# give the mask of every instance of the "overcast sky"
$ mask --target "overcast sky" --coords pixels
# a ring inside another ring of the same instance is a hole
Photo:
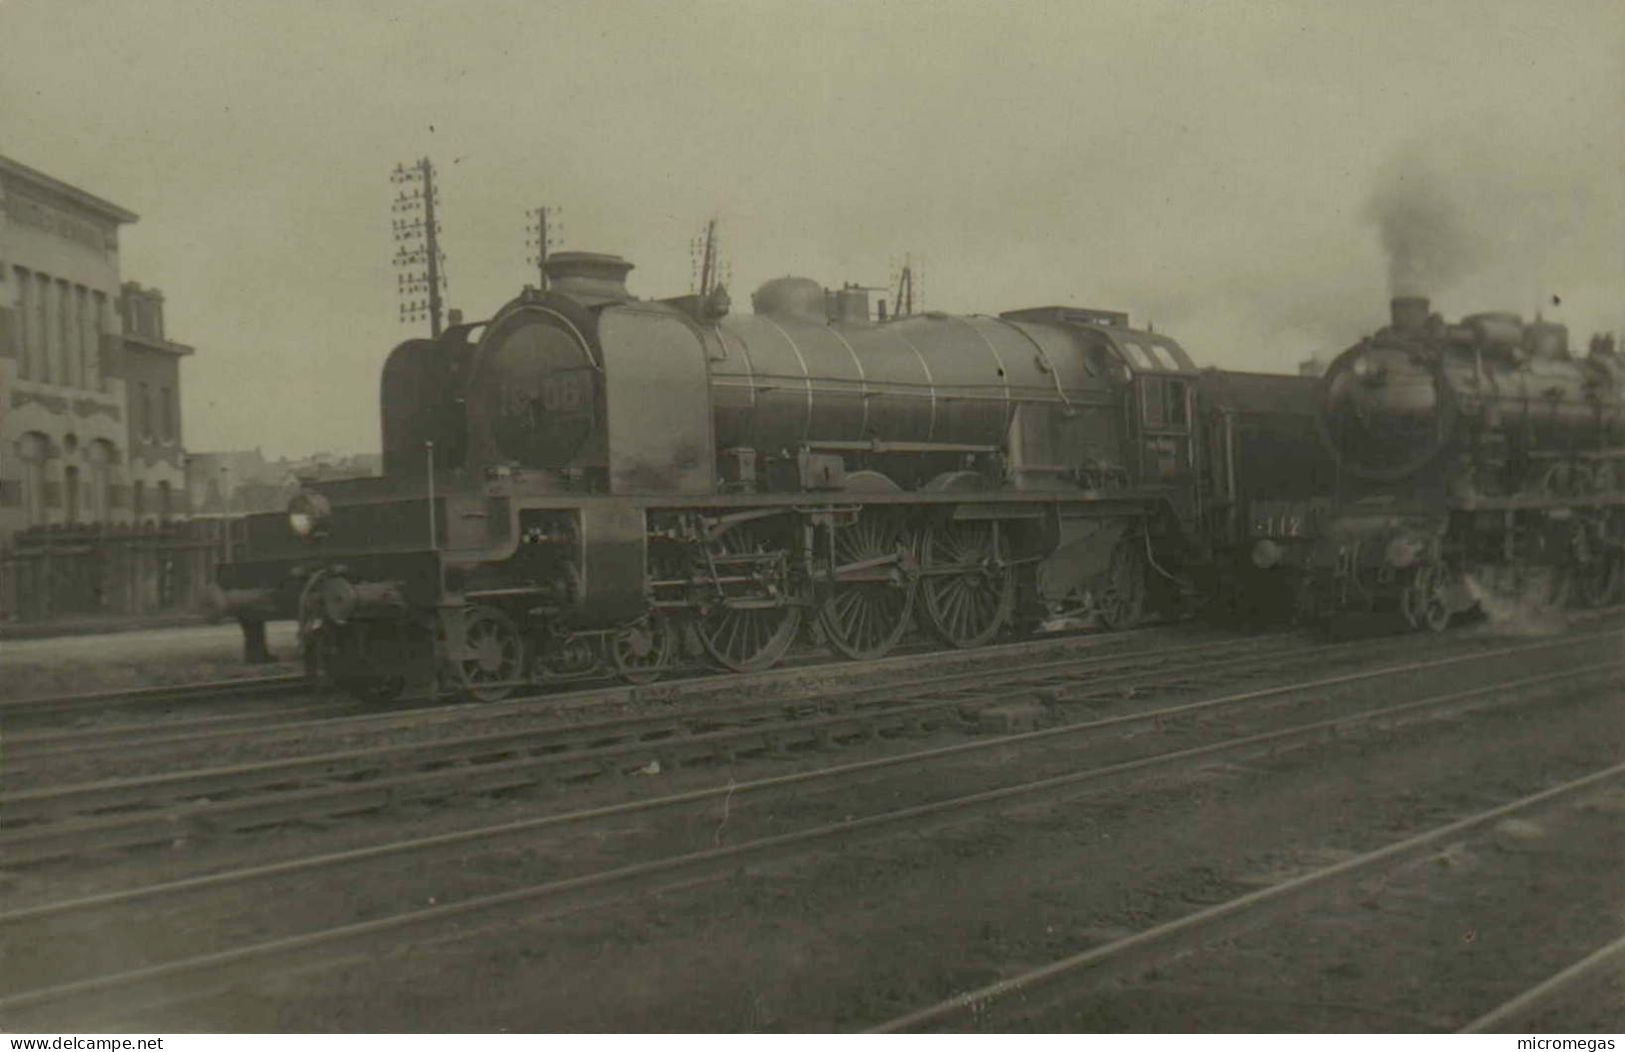
[[[391,346],[416,330],[397,321],[390,169],[426,153],[438,164],[451,304],[483,317],[532,279],[524,242],[525,210],[543,203],[563,208],[563,247],[622,253],[634,262],[633,292],[657,297],[689,290],[689,244],[709,216],[719,216],[737,308],[762,279],[797,272],[825,282],[887,283],[905,252],[915,258],[926,307],[970,313],[1058,302],[1125,309],[1179,338],[1201,363],[1284,371],[1382,324],[1391,280],[1382,223],[1427,258],[1400,265],[1449,316],[1480,309],[1545,310],[1584,338],[1596,329],[1625,329],[1625,3],[1614,0],[1311,3],[985,0],[981,2],[544,2],[533,0],[0,0],[0,151],[141,213],[122,241],[125,277],[164,288],[171,336],[199,348],[184,366],[186,444],[195,451],[260,446],[272,454],[377,449],[376,372]]]

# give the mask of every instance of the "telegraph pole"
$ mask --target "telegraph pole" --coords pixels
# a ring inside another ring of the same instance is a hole
[[[435,217],[435,196],[433,180],[433,167],[428,158],[424,156],[419,163],[424,189],[423,193],[427,258],[428,301],[432,337],[441,336],[442,322],[441,280],[439,270],[438,228]]]
[[[713,218],[707,222],[705,233],[690,244],[696,273],[696,292],[702,297],[707,296],[719,283],[720,264],[719,257],[719,242],[717,230],[717,220]]]
[[[442,333],[442,290],[446,282],[442,269],[443,257],[438,241],[440,230],[435,211],[438,202],[434,182],[434,167],[427,156],[408,166],[397,164],[391,178],[401,188],[392,207],[398,217],[394,222],[394,235],[398,245],[394,263],[402,271],[398,276],[398,291],[404,297],[427,293],[427,300],[404,299],[399,311],[403,322],[429,318],[432,336],[437,337]]]
[[[527,217],[534,222],[534,226],[529,228],[527,246],[535,249],[535,254],[529,259],[538,269],[538,289],[545,291],[548,285],[545,265],[556,238],[560,232],[555,221],[550,227],[550,220],[554,220],[563,210],[547,206],[542,206],[527,212]]]
[[[905,260],[899,276],[897,290],[894,302],[895,314],[899,316],[910,315],[914,313],[915,284],[911,258],[905,255]]]

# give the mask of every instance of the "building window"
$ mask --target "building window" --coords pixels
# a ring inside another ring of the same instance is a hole
[[[153,422],[152,401],[150,384],[143,382],[139,384],[139,400],[137,406],[139,431],[143,438],[149,441],[153,438]]]
[[[92,522],[110,522],[112,518],[112,470],[118,456],[116,447],[106,440],[99,439],[90,443],[85,453],[90,467],[90,492],[89,511]]]
[[[95,334],[89,291],[85,286],[75,286],[74,321],[78,354],[78,380],[81,387],[92,390],[96,385],[96,358],[98,351],[98,341]]]
[[[132,501],[134,518],[138,523],[145,512],[145,484],[143,480],[136,480],[132,487]]]
[[[170,518],[172,510],[171,499],[171,487],[169,482],[165,480],[158,483],[159,522],[167,522]]]
[[[65,522],[70,525],[77,524],[79,517],[81,494],[80,472],[78,466],[70,465],[64,468]]]
[[[93,375],[96,389],[105,392],[107,388],[106,377],[103,373],[100,352],[101,338],[107,327],[108,316],[107,297],[103,292],[94,291],[92,295],[93,302],[91,324],[94,335],[90,351],[94,365]]]
[[[43,525],[46,521],[46,497],[45,462],[49,449],[49,439],[41,433],[31,432],[23,435],[17,442],[17,454],[23,466],[22,496],[26,523],[31,526]]]
[[[68,387],[76,384],[75,367],[77,352],[74,339],[76,331],[70,320],[73,300],[71,287],[68,282],[59,279],[56,283],[56,294],[55,315],[58,339],[57,343],[60,360],[58,365],[57,382]]]
[[[174,427],[174,416],[172,402],[172,393],[170,387],[161,387],[159,397],[160,429],[159,433],[161,439],[167,442],[171,441],[175,438]]]
[[[19,379],[32,379],[32,289],[30,272],[23,267],[15,267],[14,272],[18,287],[17,310],[16,349],[19,366]]]
[[[34,294],[35,317],[34,328],[37,335],[38,354],[34,379],[49,382],[54,380],[53,364],[54,344],[50,322],[50,294],[53,282],[46,276],[36,273]]]

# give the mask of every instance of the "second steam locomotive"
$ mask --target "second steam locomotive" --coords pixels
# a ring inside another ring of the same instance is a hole
[[[1334,359],[1322,383],[1319,418],[1324,440],[1336,458],[1335,515],[1326,521],[1318,544],[1307,552],[1306,603],[1323,608],[1392,603],[1414,625],[1440,628],[1481,602],[1531,600],[1547,606],[1573,598],[1593,607],[1617,600],[1625,571],[1625,369],[1611,338],[1596,338],[1583,358],[1571,352],[1564,326],[1504,313],[1475,314],[1449,325],[1420,297],[1395,299],[1391,324]]]

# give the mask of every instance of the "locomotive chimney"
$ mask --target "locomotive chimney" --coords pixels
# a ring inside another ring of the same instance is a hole
[[[617,255],[589,252],[569,251],[550,254],[542,265],[551,290],[587,299],[629,300],[633,298],[627,290],[625,278],[634,265]]]
[[[1402,333],[1420,333],[1426,326],[1431,304],[1427,298],[1418,296],[1401,296],[1391,299],[1391,326],[1394,331]]]

